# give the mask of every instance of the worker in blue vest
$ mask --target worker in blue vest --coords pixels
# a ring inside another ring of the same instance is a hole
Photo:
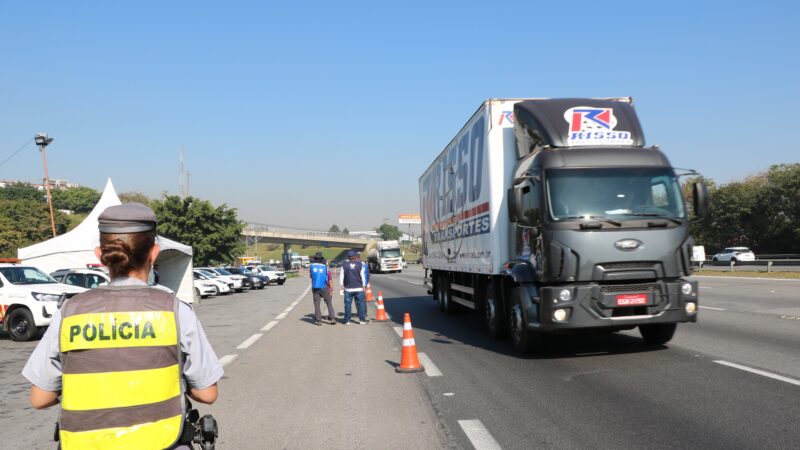
[[[368,280],[368,274],[366,265],[359,260],[358,255],[355,251],[351,250],[347,252],[348,261],[343,263],[341,268],[339,280],[344,290],[344,300],[345,312],[344,321],[345,325],[349,325],[351,314],[352,301],[356,300],[356,306],[360,324],[366,324],[366,315],[365,290]]]
[[[320,304],[321,298],[325,301],[328,313],[328,323],[335,326],[335,313],[333,308],[331,292],[332,276],[328,268],[324,257],[321,252],[317,252],[314,257],[314,262],[310,264],[309,269],[312,285],[312,291],[314,304],[315,320],[315,325],[322,326]]]

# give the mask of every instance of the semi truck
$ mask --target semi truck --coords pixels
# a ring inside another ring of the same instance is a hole
[[[399,242],[395,239],[390,241],[383,241],[377,242],[376,247],[371,250],[368,254],[368,259],[369,269],[371,273],[395,272],[402,272],[403,266],[402,254]]]
[[[442,312],[449,314],[464,308],[482,312],[489,334],[496,339],[510,335],[514,348],[522,353],[541,348],[551,336],[583,330],[621,331],[637,327],[647,344],[663,345],[673,337],[677,323],[697,321],[699,296],[696,281],[690,280],[693,243],[689,230],[690,222],[704,219],[708,204],[707,189],[696,171],[675,169],[658,146],[647,146],[631,98],[523,99],[486,99],[419,179],[423,238],[422,259],[426,285]],[[684,198],[682,179],[691,198],[691,209]]]

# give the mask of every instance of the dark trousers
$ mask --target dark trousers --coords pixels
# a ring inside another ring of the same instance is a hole
[[[320,300],[324,299],[327,307],[328,315],[329,320],[335,320],[335,313],[333,309],[332,298],[330,292],[328,288],[312,288],[315,313],[315,319],[318,323],[321,319],[321,315]]]

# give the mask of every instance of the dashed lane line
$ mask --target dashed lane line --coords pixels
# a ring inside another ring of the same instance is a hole
[[[287,312],[283,312],[274,318],[276,319],[274,320],[279,320],[277,321],[284,319],[288,314]]]
[[[498,442],[496,441],[485,427],[480,420],[459,420],[458,422],[464,432],[476,450],[500,450],[501,448]]]
[[[403,328],[399,326],[397,326],[393,327],[394,330],[398,335],[401,339],[403,336]]]
[[[254,334],[244,341],[238,346],[236,348],[242,350],[240,349],[245,349],[252,345],[254,343],[264,335],[261,333],[257,333],[255,334]]]
[[[278,324],[278,322],[277,320],[273,320],[265,325],[265,326],[261,328],[262,329],[260,330],[265,332],[271,330],[274,326]]]
[[[227,354],[229,355],[225,355],[219,359],[220,364],[224,367],[226,365],[230,363],[236,359],[238,355],[236,354]]]
[[[699,308],[702,309],[706,309],[720,311],[726,311],[726,309],[714,307],[712,307],[700,305]]]
[[[418,357],[422,366],[423,366],[425,373],[430,377],[444,376],[438,368],[431,360],[426,353],[422,352],[418,352]]]
[[[714,360],[713,362],[730,367],[745,371],[763,376],[795,385],[800,386],[800,380],[790,378],[779,375],[769,372],[749,367],[726,361],[722,360]]]

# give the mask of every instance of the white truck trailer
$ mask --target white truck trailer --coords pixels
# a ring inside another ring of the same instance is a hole
[[[425,282],[441,310],[449,314],[459,307],[482,311],[492,337],[511,336],[515,349],[524,352],[542,345],[544,336],[581,329],[621,330],[638,327],[644,339],[651,344],[664,344],[672,338],[677,322],[696,322],[698,302],[697,283],[689,280],[693,242],[689,234],[689,221],[702,219],[707,206],[707,190],[701,182],[693,184],[694,218],[688,216],[677,174],[658,147],[647,147],[630,98],[606,99],[510,99],[486,100],[419,179]]]

